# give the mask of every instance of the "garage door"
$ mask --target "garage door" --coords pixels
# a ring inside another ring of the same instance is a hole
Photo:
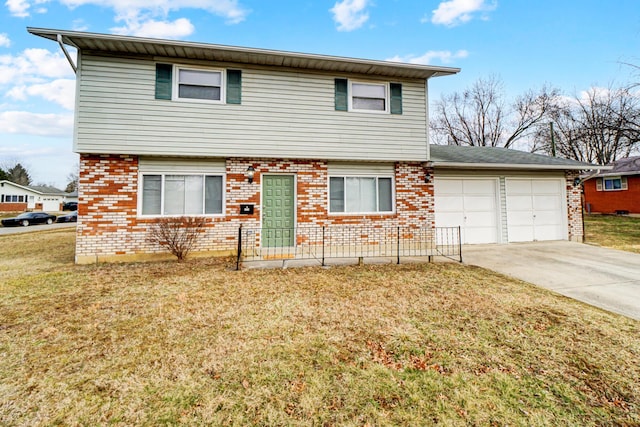
[[[546,240],[562,240],[567,239],[566,216],[566,204],[563,191],[564,179],[517,179],[506,179],[506,195],[508,238],[509,242],[539,241]]]
[[[498,216],[496,191],[498,186],[498,179],[436,178],[434,183],[435,201],[435,217],[436,227],[461,227],[461,235],[462,243],[468,244],[475,243],[498,243]]]

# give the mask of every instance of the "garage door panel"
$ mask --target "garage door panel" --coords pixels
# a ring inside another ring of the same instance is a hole
[[[437,227],[446,227],[461,226],[461,238],[463,243],[494,243],[498,241],[498,229],[496,191],[496,179],[436,178],[434,185],[435,199],[435,218]]]
[[[507,206],[509,211],[531,211],[533,207],[533,203],[531,195],[512,195],[514,196],[509,196],[507,200],[508,204]]]
[[[495,181],[486,179],[474,179],[472,180],[466,180],[463,182],[464,192],[465,195],[478,195],[495,194],[494,188],[495,186]]]
[[[436,179],[434,184],[434,188],[435,192],[441,195],[450,194],[456,195],[458,196],[462,194],[463,184],[461,180],[446,179],[444,180],[440,179]]]
[[[562,207],[561,198],[557,195],[535,195],[532,197],[533,203],[533,209],[537,211],[542,210],[560,211]]]
[[[566,238],[565,208],[566,202],[563,191],[564,179],[532,179],[519,178],[506,180],[507,221],[508,241],[513,242],[544,240],[557,240]]]
[[[493,211],[495,214],[495,195],[483,196],[467,196],[465,195],[463,204],[466,212],[482,212]]]
[[[472,215],[467,215],[465,219],[464,223],[466,227],[474,227],[478,228],[483,227],[495,228],[497,222],[495,213],[491,212],[477,212]]]
[[[531,186],[533,194],[552,194],[556,195],[560,193],[560,184],[558,180],[533,180]]]
[[[464,222],[464,215],[462,212],[452,213],[440,212],[436,212],[435,217],[436,226],[441,227],[454,227],[461,226]]]
[[[437,208],[438,206],[438,211],[443,212],[459,212],[463,211],[464,203],[463,199],[459,196],[442,196],[438,198]]]

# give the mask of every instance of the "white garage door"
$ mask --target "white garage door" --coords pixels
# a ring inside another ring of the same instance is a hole
[[[461,235],[462,243],[468,244],[475,243],[498,243],[498,214],[496,196],[498,179],[436,178],[434,183],[435,203],[435,217],[436,227],[461,227]]]
[[[567,238],[566,213],[566,204],[563,191],[564,179],[517,179],[506,179],[506,194],[508,237],[509,242],[516,242],[550,240],[562,240]]]

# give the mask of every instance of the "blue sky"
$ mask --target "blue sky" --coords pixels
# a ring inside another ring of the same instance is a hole
[[[35,183],[45,183],[64,188],[68,174],[74,171],[78,158],[72,151],[74,76],[66,60],[55,43],[27,34],[26,26],[143,36],[372,59],[402,61],[462,68],[461,74],[430,80],[431,102],[444,94],[463,90],[479,78],[497,75],[502,79],[508,98],[546,84],[557,87],[568,95],[575,95],[592,87],[640,80],[638,73],[622,63],[640,64],[640,0],[527,1],[521,0],[439,0],[425,1],[391,0],[287,1],[245,0],[6,0],[0,15],[0,166],[20,162],[28,168]]]

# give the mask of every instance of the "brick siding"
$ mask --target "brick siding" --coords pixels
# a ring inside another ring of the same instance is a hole
[[[596,185],[597,179],[591,179],[584,182],[585,210],[588,203],[590,211],[594,213],[599,213],[612,214],[618,211],[625,211],[636,214],[640,213],[640,176],[627,176],[627,190],[609,191],[597,191]]]
[[[567,171],[565,174],[566,183],[567,205],[568,229],[568,238],[570,241],[581,242],[584,240],[582,202],[582,189],[581,185],[574,186],[574,180],[579,177],[579,171]]]
[[[241,224],[245,228],[259,228],[261,215],[260,202],[261,176],[266,173],[294,174],[296,178],[296,220],[298,226],[312,225],[317,226],[369,224],[374,227],[383,225],[433,227],[435,219],[433,209],[433,183],[424,183],[425,170],[420,162],[400,162],[395,164],[396,212],[388,214],[358,215],[328,215],[328,183],[327,162],[322,160],[305,160],[230,158],[226,160],[225,195],[225,215],[221,217],[208,217],[204,233],[193,252],[231,253],[235,248],[237,231]],[[79,205],[79,220],[77,229],[76,262],[83,263],[148,258],[153,254],[165,256],[167,251],[147,241],[148,230],[155,220],[138,217],[138,157],[126,155],[80,155]],[[253,215],[240,214],[240,204],[254,204]],[[246,171],[250,165],[256,170],[253,183],[247,182]]]

